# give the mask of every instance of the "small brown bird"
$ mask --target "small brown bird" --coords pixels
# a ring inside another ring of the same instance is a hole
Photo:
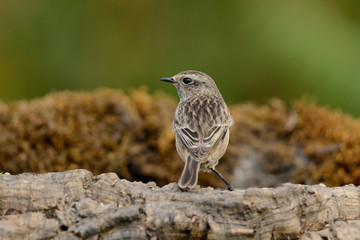
[[[211,77],[204,73],[197,71],[188,70],[179,73],[172,77],[159,79],[162,81],[168,82],[173,84],[177,90],[180,100],[174,115],[173,126],[173,130],[176,135],[176,146],[178,153],[185,164],[183,171],[178,183],[181,189],[193,188],[197,183],[199,169],[206,172],[211,170],[219,176],[224,182],[228,186],[228,190],[233,190],[232,186],[215,168],[219,160],[225,152],[229,141],[229,128],[234,124],[228,108],[224,100],[215,83]]]

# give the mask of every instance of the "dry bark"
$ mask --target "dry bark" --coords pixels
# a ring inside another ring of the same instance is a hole
[[[63,172],[38,174],[0,175],[0,239],[177,239],[325,239],[360,239],[360,188],[353,185],[330,188],[320,185],[308,186],[304,185],[286,184],[277,188],[251,188],[241,191],[215,190],[209,187],[182,192],[175,182],[160,188],[153,183],[130,182],[119,178],[115,173],[108,173],[97,176],[86,170],[73,170]]]

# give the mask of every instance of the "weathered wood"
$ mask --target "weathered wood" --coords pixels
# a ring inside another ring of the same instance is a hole
[[[353,185],[341,187],[328,188],[323,185],[308,186],[304,185],[286,184],[277,188],[250,188],[244,191],[215,190],[211,188],[200,188],[187,192],[181,191],[175,182],[160,188],[153,183],[130,182],[126,180],[120,180],[116,174],[108,173],[94,176],[87,170],[74,170],[63,172],[40,174],[0,175],[0,239],[47,239],[51,238],[65,239],[202,239],[321,239],[326,237],[330,239],[360,239],[360,188]]]

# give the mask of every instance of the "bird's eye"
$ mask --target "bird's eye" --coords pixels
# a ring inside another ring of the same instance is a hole
[[[183,81],[184,84],[190,84],[192,81],[192,79],[190,78],[184,78]]]

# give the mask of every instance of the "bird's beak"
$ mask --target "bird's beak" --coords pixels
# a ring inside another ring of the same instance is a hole
[[[159,80],[166,82],[172,83],[176,83],[176,81],[171,77],[165,77],[167,78],[162,78]]]

